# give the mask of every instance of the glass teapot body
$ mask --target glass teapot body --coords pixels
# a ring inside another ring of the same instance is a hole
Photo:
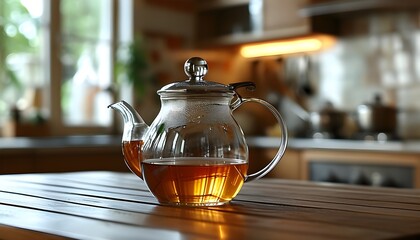
[[[248,166],[248,150],[242,130],[233,118],[229,103],[232,98],[231,94],[225,96],[182,98],[162,97],[162,108],[156,119],[152,123],[144,140],[141,154],[143,158],[141,165],[143,178],[150,190],[161,203],[169,203],[195,205],[207,204],[205,205],[219,204],[229,201],[238,193],[246,177]]]
[[[169,99],[162,97],[162,107],[158,115],[151,125],[144,140],[144,144],[142,149],[143,161],[152,161],[157,162],[163,159],[174,158],[208,158],[237,159],[243,161],[247,161],[248,157],[248,150],[243,132],[233,117],[229,104],[232,97],[228,95],[223,97],[211,97],[183,98]]]

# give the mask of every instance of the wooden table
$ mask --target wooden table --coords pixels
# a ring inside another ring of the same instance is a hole
[[[0,239],[173,239],[386,239],[393,238],[420,239],[420,190],[376,188],[271,179],[259,180],[245,184],[238,196],[229,204],[222,206],[197,208],[164,206],[158,205],[141,180],[129,173],[101,172],[76,172],[71,173],[0,175]]]

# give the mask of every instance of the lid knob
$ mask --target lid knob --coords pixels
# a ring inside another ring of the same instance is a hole
[[[199,82],[203,81],[203,77],[205,76],[208,70],[208,66],[206,61],[203,59],[199,57],[192,57],[185,62],[184,67],[184,71],[191,81],[198,82]]]

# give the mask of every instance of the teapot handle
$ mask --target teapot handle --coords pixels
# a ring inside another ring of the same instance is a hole
[[[287,144],[288,137],[287,136],[287,129],[285,124],[280,114],[274,106],[263,100],[256,98],[243,98],[239,97],[237,100],[232,103],[231,107],[232,111],[236,109],[244,103],[249,102],[255,102],[263,105],[268,108],[275,117],[279,124],[281,129],[280,145],[278,150],[276,154],[272,160],[263,168],[255,173],[250,174],[245,177],[245,182],[247,182],[258,179],[264,176],[268,173],[278,164],[285,152]]]

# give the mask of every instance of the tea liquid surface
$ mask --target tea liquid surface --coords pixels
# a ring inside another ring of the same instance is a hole
[[[174,159],[145,160],[142,163],[143,178],[151,191],[160,203],[167,204],[200,206],[219,205],[231,200],[237,195],[243,184],[248,169],[248,165],[245,160],[216,158],[178,158]]]

